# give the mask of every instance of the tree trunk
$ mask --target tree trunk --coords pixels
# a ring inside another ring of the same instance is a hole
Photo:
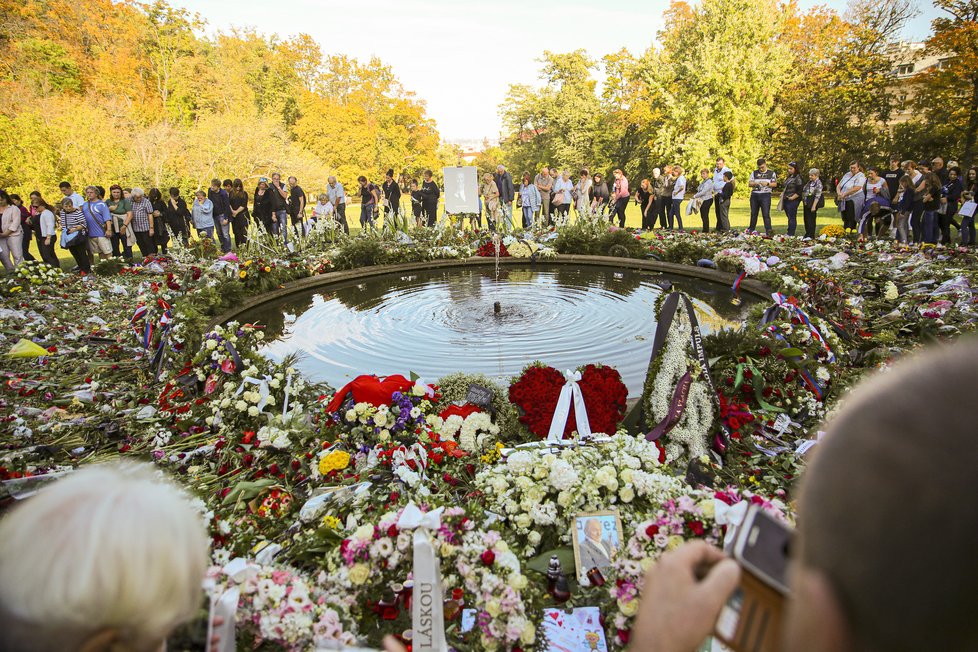
[[[963,166],[970,167],[975,165],[975,156],[976,137],[978,137],[978,74],[973,78],[972,89],[972,95],[970,103],[968,126],[965,135],[964,151],[962,157],[964,162]]]

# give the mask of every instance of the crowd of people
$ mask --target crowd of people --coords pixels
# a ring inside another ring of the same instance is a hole
[[[27,204],[19,196],[0,190],[0,261],[8,271],[24,260],[35,260],[30,248],[32,238],[44,263],[59,266],[55,243],[71,253],[79,270],[88,273],[95,260],[114,256],[132,260],[134,246],[142,257],[166,252],[171,236],[186,244],[193,229],[199,237],[213,241],[226,253],[247,243],[251,223],[289,245],[289,239],[321,223],[348,233],[347,206],[351,202],[342,183],[330,175],[324,190],[311,201],[293,175],[284,184],[279,172],[260,179],[250,195],[241,179],[216,179],[186,200],[177,187],[164,194],[157,188],[87,186],[82,197],[67,180],[60,184],[61,199],[49,204],[38,190],[31,193]],[[797,162],[788,163],[783,181],[762,157],[747,178],[750,200],[749,232],[757,231],[759,219],[766,234],[773,234],[771,212],[774,193],[781,190],[776,209],[786,214],[788,236],[798,235],[800,210],[804,238],[815,238],[817,217],[831,194],[846,229],[870,237],[890,236],[904,243],[953,244],[951,226],[958,231],[961,246],[976,245],[973,199],[978,195],[978,169],[972,167],[965,172],[953,160],[946,165],[942,157],[916,162],[893,156],[885,169],[853,161],[844,175],[827,183],[815,167],[805,172]],[[730,230],[730,205],[736,189],[735,175],[721,156],[712,167],[701,168],[695,187],[680,164],[656,168],[633,189],[622,169],[615,169],[609,179],[581,168],[573,179],[570,170],[544,166],[536,175],[524,171],[517,185],[503,164],[483,175],[479,188],[479,212],[468,216],[471,228],[486,228],[510,231],[514,228],[514,203],[523,228],[558,226],[568,223],[572,208],[577,219],[606,219],[624,229],[629,202],[639,206],[642,230],[684,228],[697,215],[703,232]],[[441,190],[428,169],[420,180],[388,170],[380,185],[361,175],[357,181],[360,229],[374,229],[382,214],[386,224],[435,227],[439,222]]]

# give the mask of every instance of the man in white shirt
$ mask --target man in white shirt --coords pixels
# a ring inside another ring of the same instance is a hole
[[[725,165],[725,159],[719,156],[716,160],[716,164],[713,173],[712,179],[714,187],[714,194],[718,194],[722,190],[724,185],[726,182],[724,178],[724,172],[731,171],[730,168]]]
[[[80,208],[85,201],[85,199],[72,188],[71,184],[67,181],[63,181],[58,185],[65,198],[72,199],[72,205],[76,208]]]
[[[345,233],[349,233],[349,228],[347,223],[345,211],[346,209],[346,196],[343,186],[337,180],[335,176],[329,176],[327,192],[329,202],[334,208],[337,222],[341,225]]]

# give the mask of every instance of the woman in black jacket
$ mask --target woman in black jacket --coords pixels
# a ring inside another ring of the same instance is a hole
[[[437,185],[433,180],[433,174],[431,170],[424,171],[424,181],[421,188],[423,211],[426,217],[426,224],[430,227],[435,227],[437,220],[437,214],[440,195],[440,190]]]
[[[171,187],[168,192],[169,198],[164,207],[163,213],[165,225],[173,232],[175,237],[179,237],[185,247],[188,245],[189,232],[189,227],[191,215],[185,200],[180,195],[179,189],[175,187]]]
[[[252,212],[254,219],[270,234],[274,234],[272,219],[272,198],[266,178],[262,177],[259,182],[254,194]]]
[[[232,186],[229,196],[229,203],[231,211],[231,220],[235,247],[241,247],[247,243],[247,235],[249,218],[248,203],[249,198],[248,193],[244,191],[241,179],[237,178],[232,182]]]
[[[158,249],[162,255],[167,255],[167,246],[169,242],[169,233],[166,227],[166,217],[167,206],[163,199],[162,194],[156,187],[150,189],[147,196],[150,201],[153,208],[152,218],[154,231],[153,240]]]
[[[385,209],[385,226],[389,224],[395,227],[399,212],[399,205],[401,194],[401,190],[399,184],[395,181],[393,168],[386,171],[385,181],[382,185],[382,189]],[[389,218],[393,213],[395,222],[391,223]]]
[[[782,197],[782,207],[787,217],[787,236],[794,236],[797,228],[797,213],[802,197],[802,193],[805,186],[805,182],[802,178],[799,172],[798,163],[792,162],[788,164],[787,178],[785,182]]]

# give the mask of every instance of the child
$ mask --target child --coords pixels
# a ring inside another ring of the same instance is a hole
[[[910,175],[902,175],[899,181],[897,198],[895,204],[897,209],[896,216],[897,239],[904,244],[908,243],[909,221],[913,208],[915,194],[913,182]]]
[[[424,227],[424,222],[422,217],[423,203],[423,196],[419,188],[418,180],[412,178],[410,185],[410,191],[412,202],[412,211],[418,227]]]

